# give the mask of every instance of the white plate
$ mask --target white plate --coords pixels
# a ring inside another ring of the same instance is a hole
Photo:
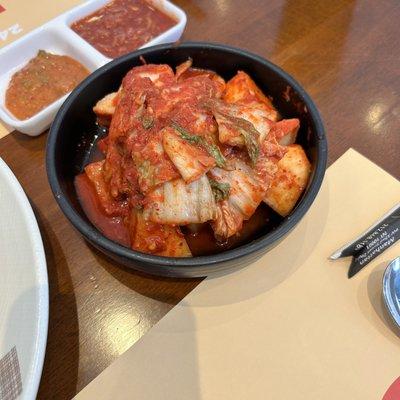
[[[5,106],[5,92],[13,74],[20,69],[42,49],[56,54],[67,55],[79,61],[92,72],[101,66],[112,60],[99,52],[70,28],[71,24],[102,7],[111,0],[90,0],[59,16],[27,34],[0,50],[0,119],[8,125],[31,136],[37,136],[49,127],[56,113],[64,101],[67,95],[57,100],[30,118],[22,121],[14,117]],[[175,42],[180,38],[186,25],[187,18],[184,11],[167,0],[150,0],[156,7],[172,17],[177,21],[176,25],[144,44],[141,48],[159,44]]]
[[[40,233],[35,217],[29,202],[20,184],[4,161],[0,157],[0,315],[0,360],[15,346],[17,352],[22,382],[22,390],[21,399],[35,399],[40,381],[46,347],[49,305],[48,300],[48,282],[45,256]]]

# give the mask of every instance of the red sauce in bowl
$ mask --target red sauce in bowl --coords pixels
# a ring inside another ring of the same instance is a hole
[[[238,234],[221,243],[215,240],[213,231],[209,224],[201,224],[194,226],[184,227],[183,232],[185,238],[193,256],[200,256],[216,254],[226,250],[231,249],[246,243],[266,230],[272,230],[280,224],[282,219],[268,207],[262,203],[251,218],[247,221],[245,221],[242,229]],[[118,217],[107,215],[103,210],[93,184],[84,172],[76,176],[74,182],[76,192],[81,206],[86,215],[93,225],[109,239],[127,247],[131,247],[130,233],[127,226],[124,222],[122,217]],[[91,154],[90,161],[96,161],[103,158],[94,145],[94,150]]]
[[[170,28],[178,22],[159,10],[144,0],[113,0],[105,6],[93,13],[73,23],[71,27],[74,31],[104,55],[111,58],[115,58],[130,52],[136,49]]]
[[[85,213],[93,224],[108,238],[118,243],[128,247],[130,246],[130,237],[129,232],[124,222],[122,217],[110,216],[104,213],[98,199],[98,197],[92,183],[89,179],[86,174],[80,174],[75,179],[75,186],[77,193],[79,199]]]

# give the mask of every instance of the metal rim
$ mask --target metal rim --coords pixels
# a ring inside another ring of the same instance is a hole
[[[384,302],[391,317],[394,323],[400,328],[400,317],[399,310],[396,306],[393,300],[391,287],[391,283],[393,280],[394,272],[392,266],[396,263],[400,263],[400,256],[390,262],[388,266],[387,266],[383,275],[382,284],[383,289],[383,293]]]

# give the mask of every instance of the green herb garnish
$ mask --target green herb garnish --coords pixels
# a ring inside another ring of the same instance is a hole
[[[249,156],[252,162],[253,166],[256,164],[259,156],[259,146],[257,138],[251,130],[245,129],[239,127],[241,133],[244,139],[246,148]],[[255,129],[251,123],[249,124]]]
[[[218,146],[214,144],[209,143],[206,139],[201,136],[192,134],[175,122],[172,122],[172,127],[179,132],[180,136],[185,140],[192,144],[199,145],[205,149],[215,160],[218,167],[223,168],[226,166],[226,159],[222,154]]]
[[[220,115],[225,119],[229,121],[234,127],[238,129],[244,140],[247,151],[253,166],[255,165],[258,159],[260,149],[258,141],[260,134],[256,129],[252,123],[242,118],[237,117],[221,112],[217,110],[215,113]]]
[[[142,118],[142,124],[143,128],[147,130],[152,128],[154,124],[154,118],[152,116],[148,115],[144,115]]]
[[[209,178],[209,182],[214,195],[216,201],[219,201],[227,199],[229,197],[231,188],[229,183],[223,182],[219,182],[213,179]]]
[[[39,57],[47,57],[48,54],[45,50],[39,49],[38,54]]]

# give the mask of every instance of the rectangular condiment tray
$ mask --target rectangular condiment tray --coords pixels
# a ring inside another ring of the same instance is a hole
[[[19,131],[32,136],[37,136],[49,127],[58,110],[68,95],[61,97],[27,120],[20,120],[14,117],[7,109],[5,105],[5,94],[12,75],[36,56],[39,50],[44,50],[56,54],[69,56],[80,62],[91,72],[113,60],[105,56],[82,38],[70,28],[72,23],[92,13],[111,1],[109,0],[90,0],[51,20],[42,26],[30,32],[21,38],[0,50],[0,118],[3,122]],[[176,25],[144,44],[141,48],[159,44],[177,41],[181,36],[186,24],[186,15],[184,11],[167,0],[151,0],[153,5],[173,18],[177,21]]]

